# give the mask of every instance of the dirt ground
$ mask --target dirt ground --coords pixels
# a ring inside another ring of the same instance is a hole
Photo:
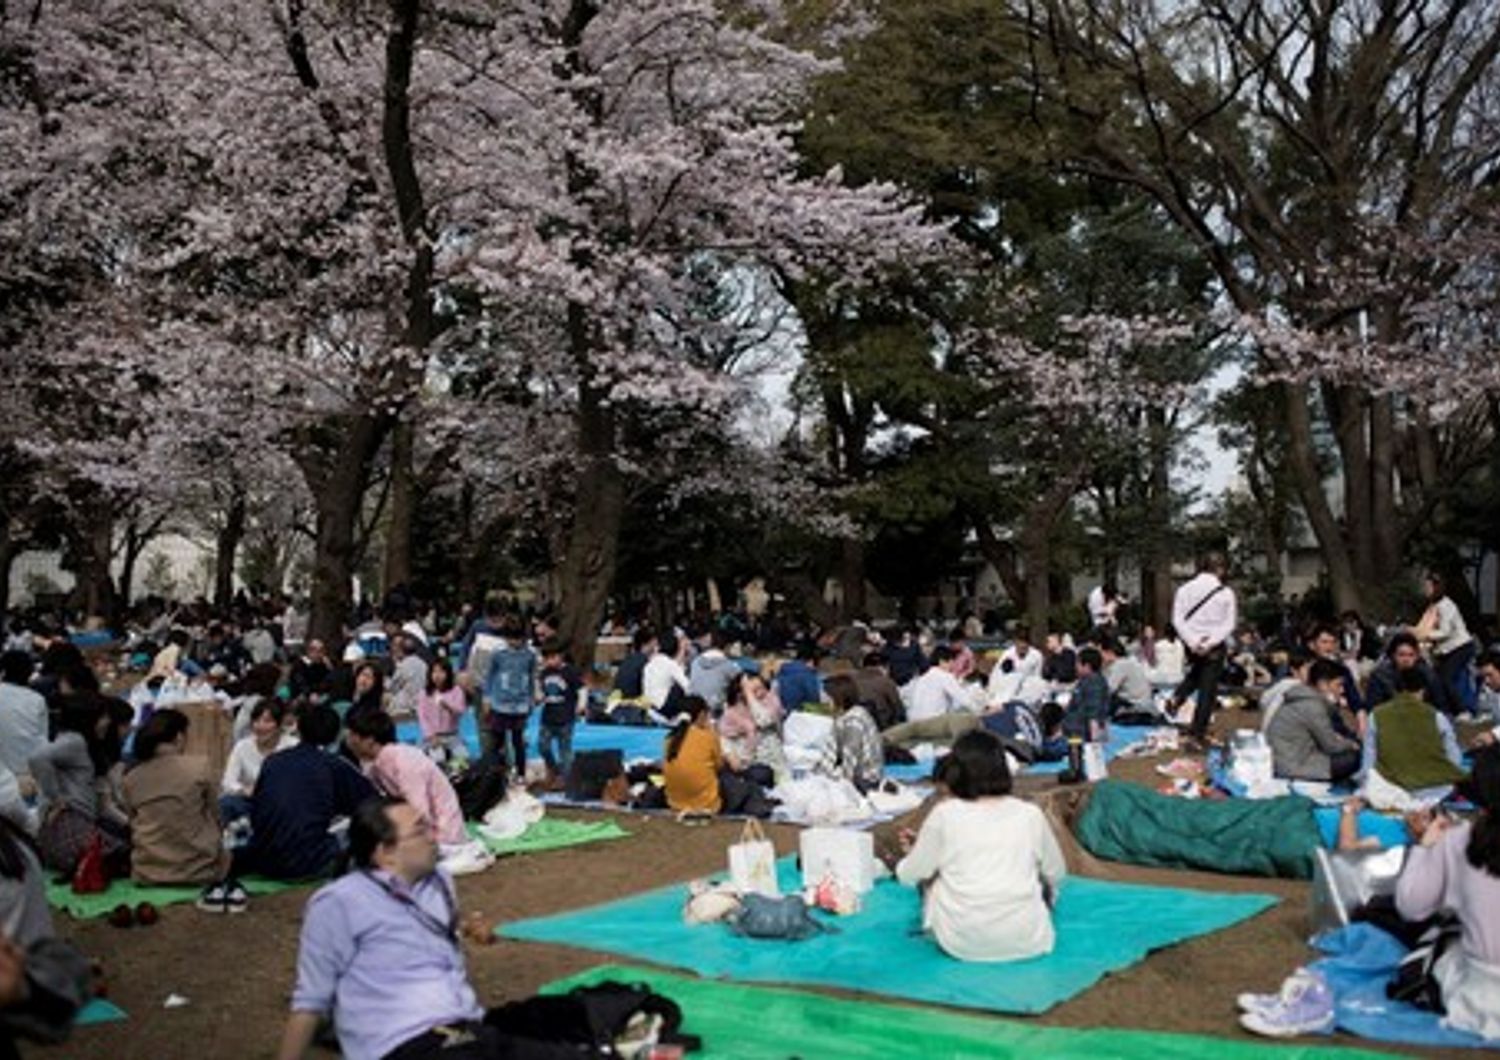
[[[114,929],[102,920],[76,922],[60,915],[59,929],[107,966],[110,997],[130,1014],[130,1022],[80,1030],[63,1048],[30,1051],[29,1056],[108,1058],[119,1060],[273,1057],[293,980],[298,929],[307,890],[255,899],[244,916],[211,916],[184,905],[163,910],[161,923],[151,928]],[[1274,990],[1287,972],[1308,958],[1308,883],[1122,868],[1121,878],[1222,891],[1255,891],[1277,895],[1281,903],[1247,923],[1158,952],[1036,1019],[1044,1025],[1129,1027],[1240,1038],[1234,998],[1239,990]],[[689,828],[659,817],[619,815],[632,839],[502,860],[485,873],[459,881],[462,907],[501,922],[577,908],[724,869],[726,845],[734,841],[739,825],[730,821]],[[470,974],[486,1004],[527,996],[543,983],[611,959],[604,955],[559,946],[501,940],[469,951]],[[1116,763],[1114,775],[1148,782],[1157,759]],[[768,829],[781,854],[795,850],[797,829],[779,826]],[[190,999],[185,1007],[164,1009],[163,1000],[172,992]],[[1055,787],[1053,778],[1034,778],[1022,791]],[[1391,1050],[1417,1056],[1445,1055],[1434,1050]]]

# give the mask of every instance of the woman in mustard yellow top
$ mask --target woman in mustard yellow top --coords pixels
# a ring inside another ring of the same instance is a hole
[[[701,696],[687,696],[684,701],[684,714],[666,740],[664,773],[667,803],[672,810],[717,813],[723,808],[718,775],[725,765],[718,735],[714,728],[707,703]]]

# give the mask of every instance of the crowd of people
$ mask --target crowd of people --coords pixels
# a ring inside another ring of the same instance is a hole
[[[464,824],[478,780],[563,790],[580,762],[574,746],[578,723],[661,727],[660,761],[631,780],[629,802],[686,815],[770,814],[784,783],[812,775],[866,794],[881,787],[889,763],[932,754],[939,800],[916,833],[904,832],[889,859],[897,880],[923,889],[924,927],[957,960],[1011,960],[1051,951],[1051,908],[1065,871],[1059,847],[1039,809],[1012,794],[1014,775],[1033,762],[1069,759],[1065,778],[1077,780],[1079,747],[1108,740],[1115,726],[1179,724],[1189,745],[1207,748],[1223,692],[1237,688],[1254,705],[1277,779],[1358,785],[1361,798],[1379,808],[1428,814],[1462,781],[1488,800],[1494,778],[1465,755],[1486,756],[1500,729],[1500,653],[1480,650],[1436,575],[1427,579],[1428,606],[1418,623],[1381,639],[1354,616],[1266,639],[1241,623],[1222,557],[1210,556],[1177,593],[1169,626],[1123,629],[1120,593],[1104,585],[1089,596],[1090,629],[1033,638],[1023,625],[990,640],[975,626],[756,630],[728,616],[711,622],[625,628],[629,649],[609,668],[568,658],[551,619],[499,599],[445,621],[410,606],[361,617],[331,653],[281,600],[250,601],[227,613],[162,608],[133,629],[113,688],[62,630],[39,623],[12,626],[0,670],[0,893],[18,896],[0,912],[9,938],[24,949],[40,924],[28,897],[42,874],[78,879],[87,874],[201,888],[199,910],[235,914],[247,910],[246,874],[291,881],[331,879],[309,905],[284,1056],[302,1055],[321,1017],[333,1015],[347,1056],[493,1055],[494,1037],[464,975],[452,874],[484,865]],[[1464,927],[1441,981],[1487,1035],[1496,1033],[1495,997],[1472,985],[1495,964],[1492,933],[1473,919],[1500,921],[1496,828],[1484,803],[1473,825],[1430,816],[1411,855],[1401,906],[1413,918],[1452,908]],[[193,705],[207,702],[232,718],[233,741],[220,771],[192,751]],[[471,1055],[446,1048],[447,1032],[477,1042]],[[1475,722],[1470,748],[1460,747],[1460,723]]]

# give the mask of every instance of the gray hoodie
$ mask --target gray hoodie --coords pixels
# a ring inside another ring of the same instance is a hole
[[[689,676],[689,693],[700,696],[716,711],[725,705],[728,685],[740,670],[737,664],[719,649],[709,649],[700,654],[692,663]]]
[[[1280,705],[1265,727],[1264,734],[1272,753],[1274,774],[1279,778],[1318,781],[1331,780],[1331,755],[1342,751],[1359,750],[1358,742],[1339,734],[1334,727],[1330,705],[1316,689],[1300,683],[1288,688]]]

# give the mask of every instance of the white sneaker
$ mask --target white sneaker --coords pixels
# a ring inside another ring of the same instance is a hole
[[[1281,992],[1276,995],[1242,994],[1236,1000],[1244,1011],[1240,1018],[1241,1025],[1254,1033],[1271,1037],[1292,1037],[1308,1034],[1331,1032],[1335,1022],[1334,998],[1331,991],[1320,975],[1305,968],[1296,970],[1284,983]]]

